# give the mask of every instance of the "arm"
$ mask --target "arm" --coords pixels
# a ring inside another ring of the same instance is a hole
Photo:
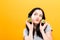
[[[29,35],[24,37],[25,40],[33,40],[33,35],[32,31],[29,31]]]
[[[40,30],[44,40],[52,40],[52,32],[50,26],[47,26],[48,25],[47,21],[44,25],[45,26],[41,26],[41,23],[40,26]],[[47,25],[46,33],[45,34],[44,30],[46,27]]]
[[[26,23],[29,29],[29,35],[24,37],[25,40],[33,40],[33,22],[31,25],[30,23],[26,21]]]
[[[43,31],[41,31],[42,35],[44,40],[52,40],[52,32],[50,31],[46,32],[46,33]]]

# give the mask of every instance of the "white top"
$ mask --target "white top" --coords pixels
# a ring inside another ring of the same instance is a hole
[[[36,32],[35,31],[34,40],[43,40],[41,37],[37,36]],[[28,36],[28,32],[26,28],[25,28],[23,32],[23,36],[25,37]],[[48,25],[45,31],[45,32],[52,31],[52,27],[51,29],[50,25]]]

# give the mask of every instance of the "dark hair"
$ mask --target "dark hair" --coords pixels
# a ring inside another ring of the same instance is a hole
[[[38,7],[33,9],[29,12],[28,17],[29,18],[30,18],[35,10],[41,10],[43,14],[42,20],[43,18],[45,21],[45,16],[44,11],[40,8]],[[39,28],[40,24],[38,24],[36,28],[36,30],[37,36],[41,37],[43,39],[42,35]],[[29,34],[29,29],[26,24],[26,26],[28,32],[28,36]],[[35,29],[33,29],[33,39],[34,37]],[[31,25],[31,22],[30,23]],[[45,29],[44,30],[45,32]]]

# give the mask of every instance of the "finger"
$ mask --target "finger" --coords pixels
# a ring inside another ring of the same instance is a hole
[[[28,22],[29,19],[25,20]]]
[[[44,25],[44,29],[48,24],[47,21]]]
[[[32,25],[33,27],[33,23],[32,21]]]
[[[27,26],[31,24],[26,20],[26,24]]]

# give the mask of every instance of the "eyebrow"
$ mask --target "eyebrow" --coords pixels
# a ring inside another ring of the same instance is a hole
[[[40,15],[43,15],[41,12]]]
[[[38,14],[36,11],[34,14]],[[42,15],[44,14],[40,14],[38,15]]]

